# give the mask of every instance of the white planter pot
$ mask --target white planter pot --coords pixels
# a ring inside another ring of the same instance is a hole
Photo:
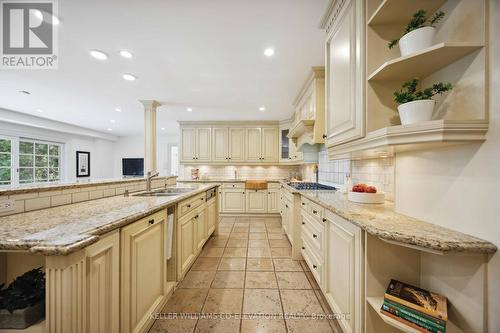
[[[402,104],[398,106],[398,109],[402,125],[404,125],[422,122],[428,121],[432,120],[435,101],[431,99],[427,100],[422,100],[414,101]]]
[[[422,50],[432,46],[434,38],[436,31],[434,27],[424,27],[412,31],[406,34],[400,38],[399,43],[400,50],[401,56],[405,56]]]

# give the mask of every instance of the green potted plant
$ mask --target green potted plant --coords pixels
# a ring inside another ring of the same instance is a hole
[[[389,48],[392,48],[399,43],[401,56],[405,56],[419,51],[432,46],[436,30],[434,26],[445,16],[445,13],[441,11],[437,12],[430,18],[427,17],[427,13],[423,10],[420,10],[414,14],[411,20],[407,25],[403,35],[400,39],[396,39],[389,42]]]
[[[395,102],[399,103],[398,110],[402,125],[404,125],[432,120],[433,113],[435,102],[432,97],[438,94],[442,94],[452,89],[452,85],[449,83],[444,83],[440,82],[435,84],[431,87],[426,88],[422,90],[417,90],[419,82],[417,77],[402,84],[402,89],[393,93]]]
[[[45,314],[45,274],[40,267],[27,272],[15,279],[8,287],[4,288],[4,284],[0,284],[0,329],[23,329],[30,326],[43,318]]]

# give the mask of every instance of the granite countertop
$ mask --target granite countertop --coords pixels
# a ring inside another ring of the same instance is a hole
[[[397,242],[445,253],[494,253],[498,250],[494,244],[476,237],[401,214],[395,212],[393,203],[389,202],[382,204],[360,204],[351,202],[347,199],[347,195],[339,191],[299,191],[283,183],[281,184],[291,192],[300,194],[361,228],[370,234],[388,241]]]
[[[99,236],[128,224],[177,203],[182,200],[212,188],[218,184],[202,185],[193,185],[193,191],[176,196],[162,197],[118,196],[100,199],[13,215],[0,217],[0,250],[12,250],[25,251],[35,254],[50,256],[55,255],[66,255],[99,241]]]
[[[215,178],[213,179],[201,179],[197,180],[187,179],[183,180],[181,179],[177,179],[177,182],[188,183],[212,183],[210,182],[219,183],[238,183],[245,182],[248,180],[262,180],[260,178],[244,179],[240,178],[236,179],[229,179],[225,178],[225,179],[221,178],[219,179]],[[284,180],[282,179],[262,179],[267,181],[268,182],[275,182],[273,183],[281,182]]]
[[[120,184],[132,182],[145,181],[145,178],[117,178],[113,179],[102,179],[91,181],[85,182],[59,183],[54,183],[38,184],[33,186],[29,186],[7,187],[0,189],[0,196],[11,195],[26,193],[35,191],[38,192],[51,191],[64,189],[68,189],[79,188],[103,185],[107,185]],[[160,176],[153,179],[154,180],[163,178],[167,179],[171,178],[175,178],[178,176]]]

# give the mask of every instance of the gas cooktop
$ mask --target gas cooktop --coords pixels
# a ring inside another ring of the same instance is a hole
[[[335,187],[321,184],[320,183],[306,182],[291,182],[287,184],[297,190],[337,190]]]

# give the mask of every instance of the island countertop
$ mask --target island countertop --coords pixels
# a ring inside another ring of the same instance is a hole
[[[406,244],[411,246],[423,248],[440,253],[495,253],[498,249],[493,243],[467,234],[414,218],[395,212],[393,203],[389,202],[382,204],[360,204],[348,201],[346,194],[339,191],[299,191],[282,182],[283,186],[290,192],[299,194],[365,230],[366,232],[383,240]]]
[[[68,205],[50,208],[7,216],[0,218],[0,251],[24,251],[45,256],[58,255],[66,255],[99,241],[99,236],[128,224],[173,205],[185,199],[217,186],[217,183],[203,185],[192,185],[193,191],[174,196],[155,197],[127,196],[117,196],[94,200]]]

